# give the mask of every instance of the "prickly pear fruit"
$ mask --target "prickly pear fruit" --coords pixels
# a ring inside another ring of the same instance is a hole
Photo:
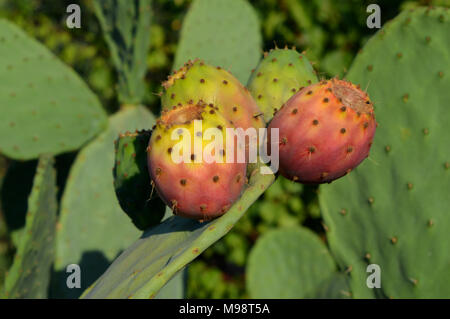
[[[368,156],[376,128],[376,123],[372,103],[367,94],[351,83],[343,80],[334,79],[314,84],[304,88],[289,99],[281,110],[276,113],[269,126],[269,132],[275,128],[279,128],[279,171],[284,176],[297,182],[315,184],[319,183],[330,182],[348,173],[359,164]]]
[[[163,218],[165,211],[165,205],[158,196],[152,196],[152,191],[151,182],[147,172],[147,155],[146,151],[149,141],[151,135],[149,131],[137,131],[133,133],[129,132],[121,134],[115,142],[115,166],[113,170],[115,192],[121,207],[132,220],[137,228],[144,230],[159,223]]]
[[[218,107],[204,104],[186,104],[164,112],[154,128],[148,147],[148,169],[157,191],[160,196],[176,215],[203,220],[208,220],[224,214],[228,209],[240,196],[244,186],[246,177],[246,162],[237,162],[237,151],[243,152],[243,148],[238,149],[238,144],[233,136],[233,144],[227,143],[226,128],[232,128],[232,124],[218,112]],[[207,158],[206,154],[210,154],[213,158]],[[212,138],[212,134],[217,134],[217,137]],[[226,159],[229,152],[230,160]],[[236,157],[230,158],[233,153]]]
[[[280,109],[285,102],[301,88],[315,83],[318,81],[314,70],[311,64],[305,56],[299,53],[294,49],[274,49],[264,55],[264,59],[260,62],[257,68],[253,71],[248,83],[249,90],[263,113],[266,122],[270,121],[275,111]]]
[[[208,104],[213,103],[224,117],[232,122],[235,127],[245,129],[252,127],[258,128],[265,127],[265,123],[261,111],[253,98],[246,88],[229,72],[219,67],[214,67],[199,60],[187,62],[185,65],[172,75],[163,84],[165,91],[162,96],[162,107],[166,110],[173,108],[171,107],[192,103],[203,102]]]

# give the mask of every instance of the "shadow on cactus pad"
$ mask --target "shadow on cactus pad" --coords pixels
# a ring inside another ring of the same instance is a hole
[[[89,271],[82,272],[80,277],[81,287],[88,287],[99,277],[104,273],[110,264],[110,262],[101,250],[90,250],[83,252],[79,264],[81,270],[85,269],[89,269]],[[49,298],[57,298],[55,299],[70,298],[74,299],[77,298],[82,294],[83,290],[78,288],[72,289],[69,289],[67,285],[67,281],[72,281],[69,277],[72,273],[64,269],[56,271],[53,269],[51,276],[51,280],[49,294]],[[64,277],[64,281],[60,279]],[[70,296],[68,292],[70,290]]]
[[[30,195],[37,164],[36,159],[31,161],[19,162],[17,161],[11,162],[3,181],[3,186],[0,195],[0,209],[3,213],[7,227],[14,244],[17,245],[21,234],[25,226],[25,219],[28,208],[28,196]]]

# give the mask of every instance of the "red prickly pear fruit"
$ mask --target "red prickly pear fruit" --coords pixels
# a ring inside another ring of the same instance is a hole
[[[327,81],[322,81],[304,88],[289,99],[283,107],[276,113],[269,126],[269,132],[275,128],[279,128],[279,172],[285,177],[295,181],[307,184],[316,184],[330,182],[348,173],[362,162],[368,156],[377,125],[374,114],[373,106],[367,94],[351,83],[343,80],[332,79]]]
[[[246,170],[246,163],[237,161],[238,144],[234,135],[233,144],[227,143],[226,134],[226,128],[233,128],[230,122],[223,117],[215,106],[203,104],[187,104],[163,112],[152,133],[147,150],[148,166],[150,176],[159,195],[168,206],[172,208],[174,214],[184,217],[202,220],[207,220],[223,215],[240,196],[245,184]],[[235,158],[229,161],[226,154],[234,154]],[[208,136],[212,133],[218,136],[208,140]],[[204,154],[211,154],[212,158],[207,158]],[[243,146],[239,149],[243,153]]]
[[[168,110],[175,106],[193,103],[202,102],[207,104],[212,103],[219,108],[219,112],[228,120],[232,121],[234,126],[245,130],[251,127],[258,128],[262,128],[266,126],[263,118],[263,114],[247,88],[240,83],[231,73],[219,67],[215,67],[197,59],[194,61],[188,61],[185,65],[168,77],[167,81],[163,82],[164,92],[161,97],[163,110]]]

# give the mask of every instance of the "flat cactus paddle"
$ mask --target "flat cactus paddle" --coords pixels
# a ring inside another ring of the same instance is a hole
[[[178,272],[207,248],[226,234],[240,218],[251,204],[271,185],[275,178],[273,174],[263,175],[259,173],[259,168],[255,168],[247,188],[240,199],[221,217],[209,222],[201,223],[197,221],[176,216],[171,217],[159,225],[145,232],[141,238],[122,253],[109,268],[81,297],[85,298],[154,298],[162,287]]]
[[[38,298],[47,298],[50,281],[51,266],[54,259],[55,249],[55,239],[57,215],[56,184],[56,172],[53,166],[54,161],[52,156],[44,155],[40,157],[33,184],[32,192],[28,201],[28,211],[26,219],[26,226],[16,253],[13,264],[7,274],[5,282],[4,296],[8,298],[12,298],[16,299],[21,298],[33,299]]]
[[[322,212],[329,231],[327,235],[332,253],[336,256],[340,266],[351,270],[351,288],[355,298],[385,297],[392,298],[450,298],[450,250],[448,246],[450,223],[448,191],[450,187],[450,114],[447,109],[450,98],[450,76],[448,67],[450,62],[450,44],[448,31],[450,27],[450,11],[442,8],[419,8],[412,11],[405,11],[386,25],[368,42],[354,62],[347,76],[349,80],[366,88],[375,104],[375,110],[379,124],[370,156],[361,166],[347,176],[321,188],[319,195]],[[367,267],[373,263],[379,266],[380,288],[371,288],[366,282],[370,273]]]
[[[75,72],[60,61],[46,48],[13,24],[5,20],[0,20],[0,57],[2,64],[0,71],[0,130],[0,153],[14,159],[22,160],[35,159],[41,154],[47,153],[58,154],[78,149],[106,128],[107,117],[98,99],[95,95]]]

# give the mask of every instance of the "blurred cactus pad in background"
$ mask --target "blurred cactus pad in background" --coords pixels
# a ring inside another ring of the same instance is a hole
[[[286,0],[86,0],[74,1],[0,0],[0,298],[450,298],[450,114],[446,107],[450,98],[450,2],[446,0],[382,0],[378,1]],[[367,159],[345,176],[329,184],[303,185],[274,174],[260,175],[258,165],[248,165],[246,184],[239,199],[221,216],[206,223],[173,215],[171,208],[159,198],[147,170],[147,149],[152,129],[163,110],[195,98],[207,103],[238,103],[241,98],[256,103],[262,113],[253,114],[261,127],[299,88],[335,77],[344,78],[368,93],[379,125]],[[381,29],[367,27],[367,5],[377,3],[381,10]],[[67,287],[67,265],[78,264],[81,270],[80,288]],[[81,28],[67,27],[68,5],[78,3],[81,14]],[[377,289],[367,286],[368,266],[374,264],[381,268],[381,283]],[[223,84],[235,95],[218,97]],[[215,67],[203,74],[203,64]],[[205,83],[209,84],[198,88],[190,82]],[[186,82],[176,82],[181,73]]]

